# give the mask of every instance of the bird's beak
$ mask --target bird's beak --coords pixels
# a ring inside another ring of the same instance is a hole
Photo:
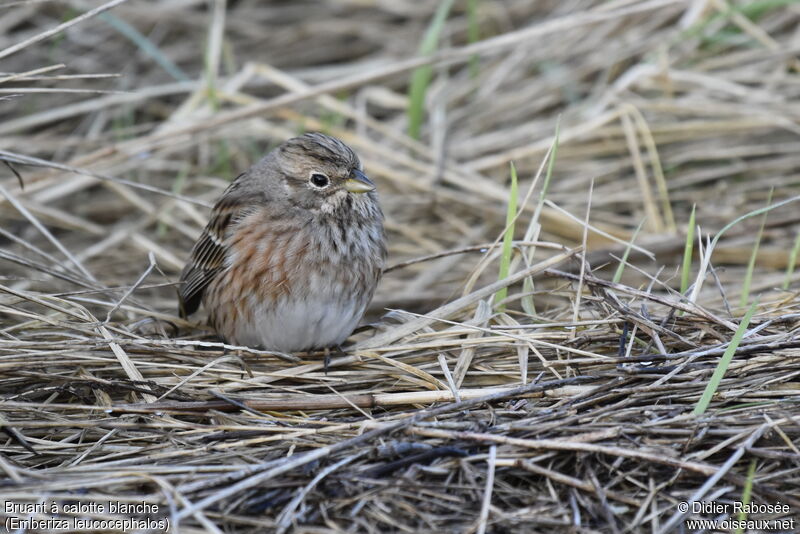
[[[366,193],[375,190],[375,184],[360,170],[357,169],[352,171],[351,177],[346,180],[344,184],[346,191],[353,193]]]

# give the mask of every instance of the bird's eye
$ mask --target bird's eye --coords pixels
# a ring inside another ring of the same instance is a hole
[[[322,189],[328,186],[330,182],[329,178],[325,174],[319,173],[313,173],[310,177],[309,181],[311,185],[317,188]]]

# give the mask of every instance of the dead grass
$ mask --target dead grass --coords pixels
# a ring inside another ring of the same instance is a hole
[[[159,505],[174,532],[528,532],[539,531],[668,532],[686,526],[679,502],[741,501],[753,461],[752,501],[790,504],[789,514],[750,516],[800,520],[800,362],[796,273],[781,291],[799,220],[796,202],[768,213],[749,291],[760,305],[706,414],[691,413],[745,311],[737,305],[761,218],[747,218],[721,235],[694,299],[678,293],[686,224],[696,204],[700,253],[724,225],[754,209],[800,195],[799,7],[792,3],[657,0],[636,2],[477,1],[481,41],[468,45],[467,2],[455,2],[434,55],[420,59],[416,52],[437,2],[217,2],[129,2],[70,26],[89,3],[7,2],[0,6],[0,159],[9,164],[0,179],[0,424],[8,437],[0,446],[1,493],[5,502],[145,502]],[[389,234],[391,264],[370,310],[370,322],[324,373],[322,354],[277,355],[219,343],[207,329],[176,317],[174,282],[213,201],[228,181],[277,143],[301,130],[326,130],[354,146],[380,188]],[[509,160],[517,166],[521,204],[547,157],[559,119],[561,127],[553,175],[540,216],[534,217],[541,179],[519,215],[510,277],[496,281],[508,194]],[[407,137],[406,92],[413,68],[434,65],[421,141]],[[630,238],[644,219],[620,283],[610,282]],[[532,279],[535,311],[521,307],[524,279]],[[501,313],[492,296],[503,287],[510,287]],[[731,510],[693,517],[736,518]],[[65,31],[37,38],[63,22]]]

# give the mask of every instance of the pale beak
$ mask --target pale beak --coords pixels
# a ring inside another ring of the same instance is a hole
[[[352,170],[351,177],[344,182],[344,186],[347,191],[353,193],[366,193],[375,190],[375,185],[361,170]]]

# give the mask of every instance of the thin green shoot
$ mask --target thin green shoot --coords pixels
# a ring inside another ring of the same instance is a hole
[[[799,4],[798,0],[761,0],[742,5],[741,10],[746,17],[755,22],[771,11],[784,7]]]
[[[541,227],[539,223],[540,215],[543,208],[554,168],[559,143],[560,127],[560,115],[556,121],[554,140],[550,147],[545,178],[534,213],[525,235],[525,241],[532,242],[538,240],[539,234]],[[534,290],[534,285],[531,278],[526,278],[523,282],[523,292],[524,296],[521,299],[521,306],[526,313],[533,316],[536,312],[532,294]],[[526,259],[529,263],[532,259],[535,249],[534,247],[529,247],[524,254]]]
[[[746,511],[751,501],[752,492],[752,488],[754,480],[757,463],[755,459],[750,462],[741,500],[742,508],[738,513],[737,518],[742,525],[747,519],[748,515]],[[736,534],[742,534],[744,530],[740,525],[735,531]]]
[[[632,236],[623,254],[612,281],[616,284],[620,281],[624,270],[625,265],[629,256],[632,246],[641,229],[643,225],[646,220],[644,217],[637,227]]]
[[[787,265],[786,276],[782,287],[784,290],[788,290],[794,270],[796,267],[798,254],[800,251],[800,232],[798,232],[792,249],[790,253],[789,259]]]
[[[685,242],[682,266],[681,277],[680,293],[685,294],[689,286],[689,280],[693,254],[693,246],[695,233],[696,217],[696,205],[693,205],[689,220]]]
[[[757,307],[758,299],[752,303],[752,304],[744,316],[731,341],[722,356],[715,370],[693,412],[695,416],[701,415],[705,412],[718,388],[746,331],[750,321]]]
[[[409,91],[409,103],[408,114],[409,128],[408,132],[410,137],[414,139],[419,139],[424,115],[425,97],[432,77],[433,69],[429,64],[415,69],[412,74]],[[421,44],[419,50],[420,55],[429,55],[435,52],[441,32],[454,0],[446,0],[440,3]]]
[[[698,296],[710,262],[713,251],[717,243],[724,233],[732,227],[744,220],[770,211],[788,204],[796,202],[800,199],[800,194],[789,198],[766,207],[757,209],[738,217],[723,227],[714,237],[711,241],[707,249],[698,273],[691,296],[689,298],[689,302],[696,302]]]
[[[743,281],[741,297],[740,298],[740,307],[744,307],[749,300],[750,288],[761,239],[763,234],[768,214],[766,211],[763,215],[759,229],[752,250],[745,276]],[[771,204],[774,191],[773,187],[768,196],[767,205]]]
[[[468,43],[472,44],[480,40],[480,30],[478,14],[478,6],[479,0],[467,0],[467,14],[468,22],[467,35]],[[479,62],[479,57],[477,54],[473,54],[470,58],[469,63],[469,69],[470,77],[474,79],[478,76],[480,67]]]
[[[509,200],[506,217],[506,225],[504,233],[498,281],[508,277],[512,253],[512,247],[516,215],[518,196],[518,182],[516,169],[512,161],[510,167],[511,180]],[[507,296],[507,288],[503,288],[495,294],[495,304],[503,301]]]
[[[103,20],[111,26],[118,32],[131,41],[147,56],[151,58],[165,71],[176,80],[181,81],[189,81],[190,77],[181,69],[149,39],[126,21],[110,13],[102,13],[97,17]]]
[[[540,213],[543,206],[554,168],[556,160],[560,137],[560,114],[556,123],[554,139],[552,146],[552,149],[547,169],[543,186],[539,196],[539,201],[537,205],[537,215]]]
[[[761,0],[738,6],[729,6],[726,10],[719,12],[714,11],[711,15],[701,20],[693,26],[678,35],[677,39],[682,40],[700,37],[706,42],[714,42],[727,35],[741,34],[741,30],[737,27],[731,28],[727,26],[722,27],[718,32],[712,35],[708,36],[703,35],[704,30],[721,20],[730,18],[736,14],[741,14],[751,20],[756,21],[769,11],[789,5],[797,4],[799,0]]]

